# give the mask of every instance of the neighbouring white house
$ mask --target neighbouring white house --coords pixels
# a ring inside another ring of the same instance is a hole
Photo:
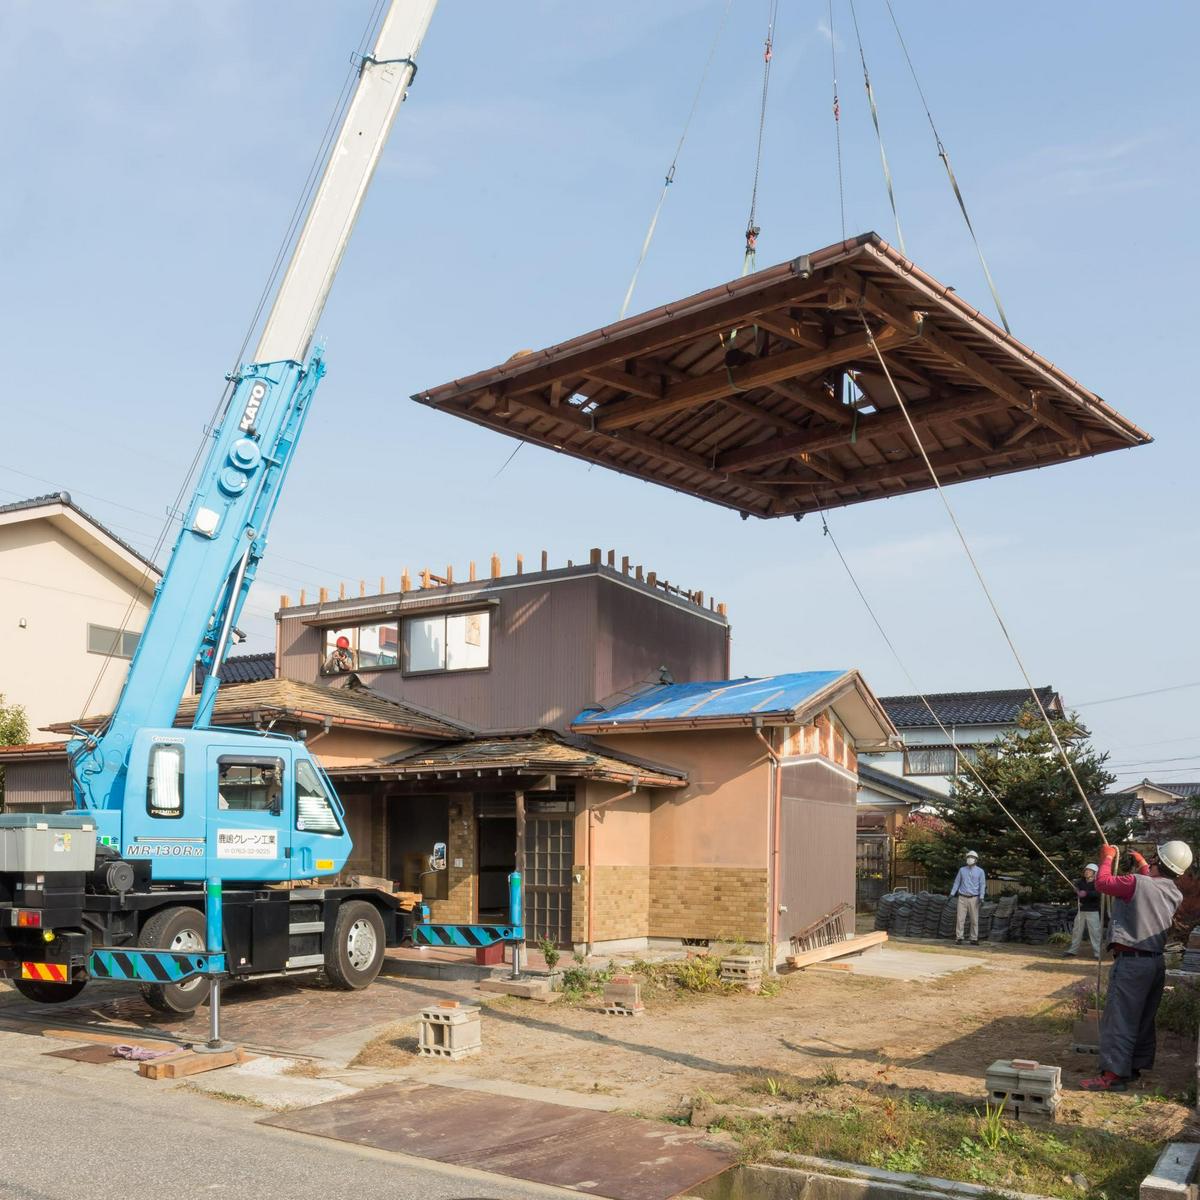
[[[85,705],[91,713],[112,712],[161,576],[157,567],[74,503],[68,493],[62,492],[0,506],[0,694],[26,708],[31,742],[60,741],[62,735],[45,732],[40,727],[64,720],[64,714],[84,715]]]
[[[1033,700],[1027,688],[983,691],[940,693],[921,696],[880,697],[880,702],[901,736],[903,750],[861,755],[864,765],[920,784],[925,789],[948,796],[956,766],[955,745],[968,760],[974,761],[979,747],[992,743],[1015,730],[1021,710]],[[883,789],[872,786],[869,778],[860,779],[859,806],[883,808],[895,800]],[[1048,715],[1056,719],[1064,714],[1062,699],[1052,686],[1037,688],[1037,694]]]

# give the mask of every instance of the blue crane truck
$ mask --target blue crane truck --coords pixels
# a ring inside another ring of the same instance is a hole
[[[0,814],[0,974],[32,1001],[70,1001],[92,978],[134,980],[153,1007],[174,1014],[193,1012],[219,980],[323,971],[341,989],[365,988],[380,972],[385,948],[399,943],[406,930],[396,899],[381,890],[322,885],[342,872],[353,849],[342,806],[328,776],[303,743],[283,735],[210,726],[222,665],[237,636],[237,620],[266,549],[268,528],[325,365],[314,332],[375,166],[416,67],[415,58],[436,0],[392,0],[357,81],[251,359],[232,374],[189,502],[114,712],[100,730],[79,730],[68,746],[76,809],[66,814]],[[411,932],[418,943],[520,941],[519,917],[506,927],[430,925],[425,911]],[[199,660],[207,670],[192,728],[174,727],[177,706]]]

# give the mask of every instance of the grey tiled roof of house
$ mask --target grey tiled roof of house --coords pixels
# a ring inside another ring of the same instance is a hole
[[[1027,688],[1000,690],[927,694],[924,698],[947,728],[975,725],[1001,725],[1013,723],[1024,706],[1033,702]],[[937,727],[937,723],[931,716],[920,695],[880,697],[880,702],[897,728]],[[1062,714],[1062,699],[1051,685],[1035,689],[1042,704],[1052,716]]]
[[[275,678],[275,656],[273,652],[267,652],[229,657],[220,669],[221,682],[228,684],[237,684],[255,682]]]
[[[1200,796],[1200,781],[1171,783],[1156,781],[1151,781],[1156,786],[1171,792],[1183,798],[1188,798]]]
[[[140,561],[156,575],[161,574],[161,570],[149,559],[121,538],[91,514],[74,503],[69,493],[62,491],[0,505],[0,515],[43,507],[52,504],[60,504],[71,509],[101,531],[114,542],[118,544],[126,551]]]
[[[910,798],[913,804],[926,804],[946,800],[944,795],[904,777],[890,773],[868,765],[860,758],[858,762],[858,773],[860,782],[867,785],[900,793]]]

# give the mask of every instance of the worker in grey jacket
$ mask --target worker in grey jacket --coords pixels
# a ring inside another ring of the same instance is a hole
[[[1151,864],[1136,852],[1131,855],[1137,874],[1115,875],[1112,870],[1118,852],[1115,846],[1104,845],[1096,885],[1098,892],[1114,897],[1108,945],[1114,956],[1100,1026],[1099,1076],[1081,1081],[1082,1089],[1097,1091],[1126,1091],[1128,1080],[1153,1067],[1156,1048],[1155,1021],[1165,982],[1164,947],[1183,895],[1174,881],[1192,866],[1192,849],[1183,841],[1171,841],[1159,846]]]
[[[977,946],[979,939],[979,920],[980,908],[986,885],[986,874],[978,865],[978,854],[973,850],[966,853],[964,866],[959,868],[950,893],[951,897],[957,897],[956,930],[956,944],[962,945],[968,920],[970,925],[970,943]]]

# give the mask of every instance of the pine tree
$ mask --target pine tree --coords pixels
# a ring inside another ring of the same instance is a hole
[[[990,877],[1007,876],[1031,889],[1033,899],[1063,899],[1067,885],[1011,822],[983,785],[989,787],[1067,877],[1077,879],[1087,861],[1098,861],[1100,838],[1039,712],[1031,705],[1020,714],[1016,729],[990,746],[979,747],[976,774],[966,769],[954,779],[948,799],[934,806],[946,824],[942,836],[923,853],[932,881],[948,888],[968,849],[978,851],[981,865]],[[1129,835],[1129,823],[1121,816],[1121,800],[1102,796],[1115,777],[1103,767],[1109,756],[1092,748],[1089,732],[1075,713],[1052,723],[1078,779],[1111,842],[1119,844]]]

